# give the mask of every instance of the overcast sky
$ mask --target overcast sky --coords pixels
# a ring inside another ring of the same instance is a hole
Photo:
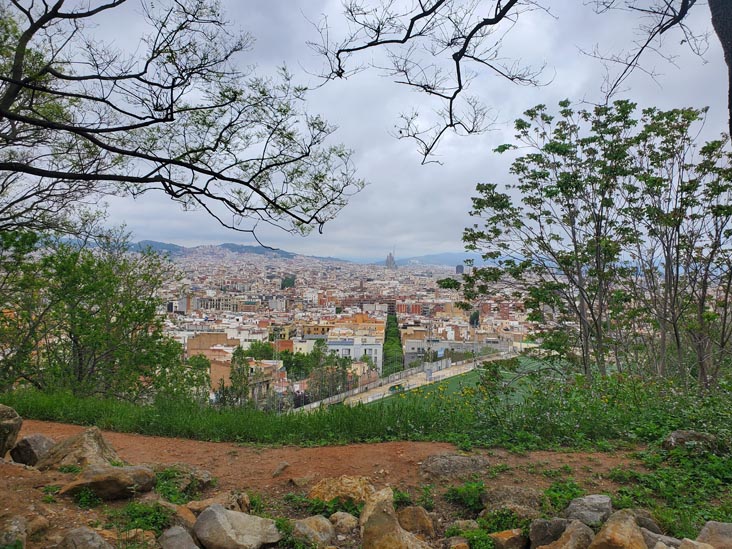
[[[323,233],[300,238],[266,227],[258,233],[266,244],[299,253],[347,258],[384,258],[393,248],[398,258],[433,253],[462,251],[461,232],[469,221],[470,200],[477,182],[501,182],[508,181],[509,159],[491,152],[497,145],[512,141],[512,121],[528,108],[541,102],[554,107],[560,99],[600,101],[604,69],[600,62],[580,53],[600,44],[604,51],[619,51],[634,37],[631,15],[599,16],[581,2],[552,2],[563,5],[551,14],[537,12],[525,14],[506,40],[504,54],[533,65],[546,64],[545,79],[552,81],[544,87],[518,87],[494,75],[483,74],[473,82],[470,90],[492,108],[496,121],[495,130],[479,136],[448,137],[437,150],[441,164],[423,165],[414,144],[391,136],[399,114],[418,105],[426,110],[434,106],[424,96],[396,84],[374,71],[366,71],[344,81],[333,82],[311,93],[308,110],[322,114],[339,128],[335,139],[353,150],[358,175],[369,183],[334,220],[325,225]],[[313,86],[319,81],[307,73],[320,70],[322,60],[305,45],[319,36],[310,22],[327,15],[334,36],[343,34],[340,0],[222,0],[230,22],[253,35],[257,42],[242,62],[257,64],[260,73],[272,73],[277,66],[285,62],[300,82]],[[658,57],[645,57],[644,64],[659,73],[656,81],[638,71],[627,83],[623,96],[643,106],[673,107],[710,107],[706,130],[715,134],[726,130],[726,69],[716,36],[710,35],[709,48],[702,60],[679,42],[683,38],[678,32],[667,35],[662,50],[675,54],[674,65]],[[249,236],[225,229],[200,212],[185,212],[163,196],[144,195],[141,200],[109,199],[109,222],[115,224],[125,223],[136,240],[150,239],[190,246],[226,242],[251,243]],[[699,33],[712,30],[707,5],[697,5],[689,25]],[[368,62],[371,53],[360,59]]]

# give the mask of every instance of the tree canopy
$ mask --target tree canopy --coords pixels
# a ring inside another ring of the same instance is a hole
[[[588,110],[577,110],[564,100],[555,115],[543,105],[530,109],[516,123],[516,142],[499,148],[499,152],[517,154],[510,168],[516,182],[504,186],[493,183],[478,184],[471,214],[477,221],[463,232],[468,249],[480,251],[487,263],[464,277],[466,298],[471,301],[491,292],[522,296],[530,313],[529,318],[541,324],[544,352],[571,361],[576,359],[586,374],[606,374],[610,370],[697,378],[702,386],[713,385],[732,362],[730,339],[732,332],[732,159],[727,136],[699,145],[694,140],[705,112],[693,109],[658,110],[650,107],[636,117],[636,106],[626,100]]]
[[[489,100],[468,94],[469,85],[476,73],[483,71],[520,85],[535,85],[543,81],[543,66],[529,66],[505,47],[506,37],[519,22],[538,12],[552,13],[553,2],[540,0],[430,0],[415,2],[408,0],[353,0],[344,3],[344,15],[348,30],[343,36],[337,36],[325,22],[322,28],[322,43],[316,46],[327,62],[325,77],[344,78],[363,69],[368,50],[385,49],[387,60],[373,63],[397,82],[427,95],[437,105],[431,118],[418,110],[403,114],[399,126],[398,137],[415,139],[420,153],[426,162],[446,133],[470,134],[484,131],[489,124]],[[599,14],[617,10],[626,13],[629,27],[637,27],[639,37],[621,51],[603,54],[596,51],[587,53],[601,58],[616,68],[602,87],[606,97],[611,99],[625,80],[640,64],[644,53],[650,50],[663,55],[660,38],[673,30],[680,31],[682,43],[688,44],[697,55],[703,52],[706,37],[704,31],[691,29],[687,24],[691,11],[701,9],[702,3],[695,0],[595,0],[587,3]],[[708,0],[713,27],[723,47],[729,75],[728,81],[732,82],[732,14],[725,0]],[[728,107],[732,113],[732,90]]]
[[[230,28],[214,0],[167,0],[140,3],[140,23],[126,30],[139,32],[129,39],[140,46],[134,51],[122,50],[100,35],[96,20],[133,7],[129,0],[107,0],[102,2],[13,0],[0,5],[0,229],[36,229],[58,224],[57,218],[70,210],[69,206],[102,193],[125,193],[136,197],[151,191],[162,191],[185,208],[202,208],[225,226],[254,233],[258,222],[270,223],[301,234],[330,220],[364,184],[355,177],[348,149],[328,141],[335,128],[320,117],[304,112],[306,89],[295,84],[285,68],[276,76],[258,75],[253,67],[242,70],[241,54],[251,47],[251,38]]]

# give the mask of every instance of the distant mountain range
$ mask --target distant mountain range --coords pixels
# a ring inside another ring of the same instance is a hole
[[[173,258],[194,254],[217,253],[225,252],[260,255],[273,258],[290,259],[303,254],[299,254],[279,249],[272,249],[261,246],[226,243],[215,245],[204,245],[192,247],[181,246],[176,244],[147,240],[143,240],[136,244],[137,249],[151,249],[157,252],[168,255]],[[479,254],[462,252],[458,253],[442,253],[411,257],[397,260],[397,266],[416,265],[433,265],[454,266],[463,264],[466,259],[473,259],[476,265],[482,264]],[[347,260],[337,258],[310,256],[317,259],[343,262]],[[384,264],[382,260],[371,259],[371,260],[354,261],[360,263]]]

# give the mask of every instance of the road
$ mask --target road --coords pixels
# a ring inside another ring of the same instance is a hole
[[[381,399],[394,394],[393,392],[389,392],[389,387],[399,383],[407,390],[434,383],[452,377],[466,373],[474,369],[476,364],[483,362],[505,358],[506,353],[499,353],[499,354],[477,357],[475,361],[471,359],[453,364],[452,366],[434,373],[430,379],[427,378],[427,374],[423,372],[409,376],[398,381],[389,384],[374,388],[368,391],[346,398],[343,402],[347,405],[354,405],[358,403],[366,403]]]

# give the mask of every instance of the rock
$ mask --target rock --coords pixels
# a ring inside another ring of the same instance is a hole
[[[591,527],[599,527],[612,515],[612,507],[611,498],[606,495],[590,495],[574,499],[569,505],[561,514],[562,517],[571,520],[578,520]]]
[[[482,472],[489,466],[489,462],[488,458],[478,455],[442,454],[429,457],[422,462],[420,469],[421,473],[424,477],[431,478],[460,477]]]
[[[671,549],[670,547],[663,543],[659,541],[654,545],[649,547],[653,549]]]
[[[164,531],[157,541],[161,548],[162,549],[199,549],[195,542],[187,530],[180,526],[174,526]]]
[[[138,528],[133,529],[121,532],[118,537],[119,541],[123,542],[123,546],[128,545],[147,547],[154,546],[156,539],[155,532],[145,530]]]
[[[218,504],[229,510],[248,513],[250,509],[250,500],[246,493],[235,492],[233,493],[221,493],[211,498],[200,500],[195,500],[187,503],[185,506],[197,516],[207,508],[214,504]]]
[[[646,544],[649,548],[653,548],[656,544],[661,543],[666,546],[673,548],[678,548],[681,543],[681,540],[660,534],[652,531],[644,527],[641,527],[641,532]]]
[[[349,534],[358,526],[359,522],[357,518],[349,513],[343,512],[336,512],[329,517],[330,522],[334,525],[336,533],[341,534]]]
[[[550,520],[542,519],[536,519],[531,522],[529,530],[530,545],[531,549],[535,549],[540,546],[548,545],[557,540],[561,537],[570,522],[566,519],[560,518],[554,518]]]
[[[659,525],[655,521],[652,516],[650,512],[644,509],[629,509],[634,514],[636,522],[641,529],[644,529],[652,533],[659,535],[663,533]]]
[[[702,542],[690,540],[685,538],[682,541],[678,549],[726,549],[727,546],[723,546],[715,547],[709,544]]]
[[[59,549],[113,549],[112,545],[106,542],[99,534],[87,527],[80,527],[69,531],[65,536],[59,545]]]
[[[523,534],[521,529],[512,529],[499,532],[489,533],[489,537],[493,540],[495,549],[524,549],[528,544],[528,539]]]
[[[693,447],[700,448],[707,451],[712,451],[717,449],[717,438],[713,435],[701,432],[690,430],[676,430],[669,434],[662,443],[662,448],[666,450],[670,450],[681,447]]]
[[[448,538],[447,545],[448,549],[469,549],[469,544],[467,539],[459,536]]]
[[[306,486],[312,482],[315,477],[311,475],[303,477],[290,478],[287,483],[295,487],[302,488]]]
[[[338,478],[329,478],[323,479],[309,490],[308,497],[312,499],[318,499],[324,501],[330,501],[335,498],[349,499],[357,503],[364,503],[375,491],[368,478],[361,476],[356,477],[344,475]]]
[[[639,526],[636,523],[634,514],[628,510],[623,510],[613,513],[597,534],[589,547],[591,549],[647,549],[644,539]]]
[[[27,520],[27,526],[26,528],[28,536],[32,536],[38,533],[42,532],[46,530],[50,527],[50,522],[45,516],[41,515],[37,515]]]
[[[307,543],[313,544],[319,548],[323,548],[329,545],[335,534],[334,527],[328,519],[321,515],[317,515],[298,520],[293,521],[293,536]]]
[[[22,425],[22,419],[13,408],[0,404],[0,459],[4,458],[5,454],[14,447]]]
[[[273,520],[258,517],[235,511],[227,510],[219,504],[214,504],[202,512],[195,523],[194,532],[197,538],[206,549],[257,549],[267,544],[274,544],[280,541],[281,535],[277,529]]]
[[[491,511],[508,508],[514,511],[517,515],[534,513],[539,515],[538,511],[542,505],[542,493],[535,489],[518,486],[505,486],[490,488],[481,496],[481,500],[486,509]]]
[[[115,467],[103,465],[101,466],[92,466],[83,471],[77,479],[63,487],[59,492],[60,495],[73,495],[85,489],[89,489],[99,497],[105,500],[111,500],[128,498],[141,493],[149,492],[154,487],[156,479],[154,472],[149,468],[142,466],[135,466]]]
[[[23,517],[15,516],[4,522],[0,528],[0,548],[7,547],[12,548],[25,549],[28,535],[27,526],[27,522]]]
[[[397,511],[397,516],[400,526],[411,533],[430,538],[435,537],[435,530],[432,518],[426,510],[420,506],[408,506]]]
[[[472,530],[476,530],[480,528],[478,522],[474,520],[458,520],[454,522],[453,521],[452,525],[462,531]]]
[[[732,548],[732,523],[725,523],[713,521],[710,521],[705,524],[695,541],[706,543],[717,548],[723,548],[727,547]]]
[[[541,549],[587,549],[593,541],[594,533],[590,527],[578,520],[573,520],[566,528],[559,538],[549,544],[538,546]]]
[[[392,489],[388,487],[376,493],[368,499],[361,513],[360,519],[363,549],[428,549],[429,546],[420,540],[413,534],[403,529],[399,524],[393,505],[393,494]]]
[[[109,466],[113,463],[121,463],[121,459],[114,450],[104,439],[100,430],[96,427],[92,427],[72,437],[66,439],[55,444],[48,452],[36,465],[37,469],[44,470],[66,466],[76,466],[84,468],[91,466]]]
[[[288,462],[282,461],[278,466],[272,474],[273,479],[274,478],[279,477],[290,465]]]
[[[35,466],[49,451],[51,447],[56,443],[51,438],[41,434],[33,434],[19,440],[9,452],[14,462],[31,466]]]
[[[175,487],[181,492],[193,497],[197,494],[215,485],[216,479],[213,474],[206,470],[189,464],[184,463],[162,464],[157,463],[153,464],[145,464],[149,467],[157,474],[163,474],[168,482],[172,482]]]

